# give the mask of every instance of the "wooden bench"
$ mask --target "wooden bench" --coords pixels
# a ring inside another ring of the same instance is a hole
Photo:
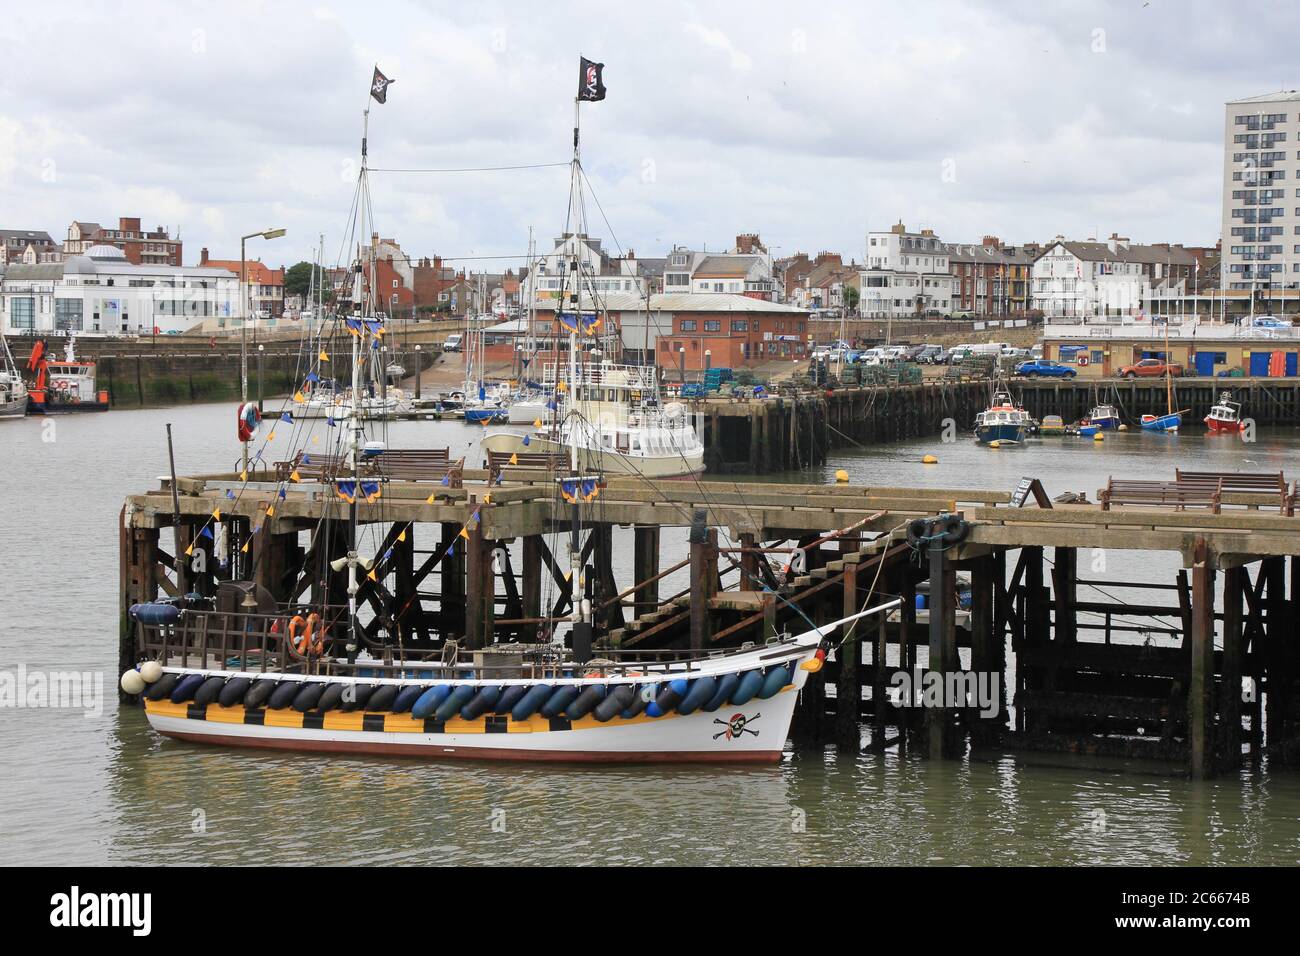
[[[398,449],[388,450],[371,460],[372,475],[389,480],[402,481],[437,481],[441,483],[445,478],[450,487],[463,487],[464,458],[452,462],[449,458],[449,449]]]
[[[488,450],[486,464],[489,484],[496,484],[499,478],[503,476],[507,469],[516,469],[541,470],[551,474],[567,472],[571,458],[569,452],[523,452],[507,453]]]
[[[1216,484],[1222,492],[1233,492],[1267,494],[1277,494],[1281,499],[1287,495],[1287,485],[1282,472],[1201,472],[1176,469],[1176,481],[1181,484]]]
[[[1155,480],[1117,479],[1111,477],[1106,488],[1099,491],[1099,499],[1103,511],[1111,510],[1112,505],[1135,505],[1140,506],[1163,505],[1174,505],[1178,511],[1190,507],[1207,507],[1216,514],[1220,512],[1221,496],[1217,487],[1204,483],[1186,483]]]
[[[338,456],[300,451],[290,460],[273,463],[277,482],[289,481],[295,470],[301,479],[308,480],[332,481],[339,476],[346,475],[350,469],[350,459],[346,456]]]

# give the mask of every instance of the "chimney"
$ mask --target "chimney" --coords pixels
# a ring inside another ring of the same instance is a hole
[[[205,246],[201,249],[199,265],[203,266],[207,265],[209,258],[209,251]]]
[[[996,236],[991,236],[987,235],[982,238],[982,245],[986,247],[990,247],[994,249],[1000,249],[1002,246],[1001,240]]]

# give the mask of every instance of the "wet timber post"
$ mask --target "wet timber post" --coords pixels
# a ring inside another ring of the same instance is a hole
[[[690,624],[690,648],[700,651],[709,645],[711,631],[709,605],[717,589],[717,566],[718,554],[716,529],[704,526],[700,519],[692,523],[689,540],[691,577],[689,618]],[[697,512],[697,519],[702,516],[703,512]]]
[[[633,571],[634,583],[648,582],[634,592],[634,617],[655,609],[659,602],[659,588],[658,581],[649,581],[659,573],[660,529],[658,525],[636,524],[633,532],[634,544]]]
[[[1244,646],[1243,619],[1243,590],[1245,575],[1242,566],[1236,565],[1224,570],[1223,647],[1222,689],[1218,702],[1218,725],[1221,738],[1215,745],[1216,763],[1226,770],[1236,769],[1241,764],[1242,728],[1242,689]]]
[[[527,535],[522,538],[521,550],[522,600],[522,617],[530,619],[541,617],[542,582],[544,571],[541,549],[544,544],[540,535]],[[536,639],[536,625],[527,625],[523,628],[525,633]]]
[[[999,662],[995,644],[999,636],[995,629],[994,598],[994,560],[991,554],[971,560],[972,603],[970,620],[971,642],[971,668],[977,679],[984,675],[997,675],[1000,683],[1004,671]],[[973,741],[979,744],[992,743],[996,736],[996,725],[990,720],[983,718],[973,722],[971,730]]]
[[[1214,672],[1214,576],[1207,557],[1205,538],[1198,538],[1195,543],[1192,582],[1191,668],[1188,697],[1188,739],[1191,775],[1193,779],[1203,779],[1213,774],[1211,739],[1212,696]]]
[[[861,640],[857,632],[858,622],[854,622],[852,635],[843,641],[837,650],[839,669],[836,690],[836,748],[843,752],[857,753],[862,745],[859,723],[861,696],[858,667]],[[843,593],[841,615],[847,617],[857,612],[857,583],[856,566],[847,563],[842,576],[842,587]]]
[[[932,759],[950,756],[951,719],[952,715],[945,697],[947,676],[952,669],[952,659],[949,655],[949,649],[955,642],[955,609],[954,604],[955,574],[942,541],[937,537],[930,543],[929,554],[929,674],[936,674],[939,680],[939,700],[926,702],[928,754]]]

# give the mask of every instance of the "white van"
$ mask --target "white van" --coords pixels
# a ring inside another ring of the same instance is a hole
[[[462,344],[463,338],[462,334],[455,333],[448,336],[444,342],[442,348],[444,352],[460,352]]]

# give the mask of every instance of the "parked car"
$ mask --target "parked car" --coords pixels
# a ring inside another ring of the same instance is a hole
[[[919,356],[926,350],[927,346],[923,345],[912,345],[904,348],[901,357],[904,361],[910,361],[914,362],[919,361]]]
[[[864,350],[858,355],[857,361],[862,364],[867,365],[882,365],[886,360],[886,354],[884,349],[877,347]]]
[[[1119,371],[1119,376],[1126,379],[1133,379],[1139,377],[1157,377],[1166,375],[1179,376],[1183,375],[1183,367],[1175,363],[1167,363],[1161,359],[1148,358],[1127,366],[1122,367]]]
[[[1015,366],[1014,374],[1031,379],[1042,377],[1052,377],[1073,380],[1077,374],[1077,370],[1069,366],[1054,361],[1038,359],[1020,362]]]
[[[444,352],[461,352],[463,338],[462,334],[454,333],[449,335],[444,342],[442,347]]]
[[[926,345],[921,348],[914,360],[922,364],[938,364],[937,357],[946,351],[941,346],[933,345]]]

